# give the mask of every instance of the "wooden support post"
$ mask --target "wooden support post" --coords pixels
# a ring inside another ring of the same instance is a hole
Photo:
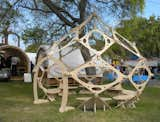
[[[103,106],[103,110],[105,111],[106,110],[106,106],[104,104]]]
[[[94,103],[94,111],[96,114],[96,103]]]
[[[86,112],[86,105],[84,103],[84,112]]]
[[[68,78],[65,74],[63,77],[63,86],[62,97],[61,106],[59,110],[61,112],[67,111],[66,110],[68,98]]]

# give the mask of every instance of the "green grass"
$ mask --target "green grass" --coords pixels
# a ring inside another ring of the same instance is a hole
[[[137,108],[133,109],[113,109],[112,111],[108,110],[104,112],[100,110],[99,109],[96,113],[90,112],[85,112],[85,113],[78,109],[71,111],[63,113],[59,113],[58,111],[60,104],[60,99],[59,97],[57,101],[49,103],[38,105],[34,105],[33,103],[32,84],[28,84],[20,82],[13,82],[2,83],[1,81],[0,86],[0,122],[160,122],[160,88],[147,87],[144,92],[142,96],[140,101],[136,104]],[[69,103],[74,106],[78,105],[77,101],[73,98],[77,97],[74,95],[69,97],[70,99]]]

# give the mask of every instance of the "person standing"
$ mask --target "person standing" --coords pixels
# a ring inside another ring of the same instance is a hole
[[[5,59],[3,54],[0,54],[0,70],[5,67]]]
[[[20,61],[21,60],[17,57],[15,56],[11,58],[11,71],[13,76],[16,76],[17,74],[17,66]]]

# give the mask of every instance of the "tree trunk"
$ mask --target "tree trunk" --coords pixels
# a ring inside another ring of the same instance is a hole
[[[52,12],[56,14],[59,19],[64,22],[64,24],[69,26],[73,28],[76,25],[75,22],[78,22],[78,24],[84,23],[83,22],[85,19],[86,12],[87,2],[89,0],[80,0],[78,4],[79,13],[79,17],[77,20],[77,18],[72,16],[69,12],[65,11],[64,9],[59,7],[60,6],[56,6],[51,0],[43,0],[43,2]],[[81,52],[84,59],[84,61],[88,61],[91,58],[90,53],[88,49],[81,45],[80,44],[81,48]],[[96,72],[95,68],[86,68],[86,74],[89,75],[95,75],[96,73]],[[82,33],[78,36],[81,38],[85,34],[83,30]],[[63,12],[69,16],[67,17],[62,14],[63,13],[62,10],[66,12]],[[69,20],[72,19],[72,21]],[[68,19],[69,18],[71,19]]]
[[[20,47],[20,40],[18,40],[18,47]]]
[[[7,46],[8,44],[8,34],[5,34],[4,37],[4,42]]]
[[[85,16],[86,10],[87,0],[81,0],[79,4],[80,19],[79,24],[81,24],[84,20],[85,22]],[[91,56],[89,50],[85,47],[81,45],[81,52],[85,62],[86,61],[87,61],[91,59]],[[92,67],[84,69],[86,70],[86,74],[89,75],[96,75],[96,71],[95,67]],[[83,29],[83,32],[82,30],[79,36],[79,38],[83,37],[85,33]]]
[[[85,47],[81,45],[81,52],[85,62],[86,61],[87,61],[91,59],[91,58],[89,50]],[[86,74],[89,75],[96,75],[96,68],[94,67],[90,67],[85,69],[86,70]]]

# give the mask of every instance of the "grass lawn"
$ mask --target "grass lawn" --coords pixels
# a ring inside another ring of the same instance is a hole
[[[136,104],[137,108],[135,109],[113,109],[112,111],[108,110],[104,112],[100,110],[95,113],[91,112],[84,112],[78,109],[71,111],[63,113],[59,113],[58,111],[60,104],[60,99],[59,97],[57,101],[49,103],[38,105],[34,105],[33,103],[32,84],[28,84],[21,82],[11,82],[3,83],[5,82],[0,82],[0,122],[160,122],[160,88],[147,87],[144,92],[142,96],[140,101]],[[77,102],[74,98],[77,96],[73,95],[69,97],[70,99],[69,103],[73,106],[77,106]]]

